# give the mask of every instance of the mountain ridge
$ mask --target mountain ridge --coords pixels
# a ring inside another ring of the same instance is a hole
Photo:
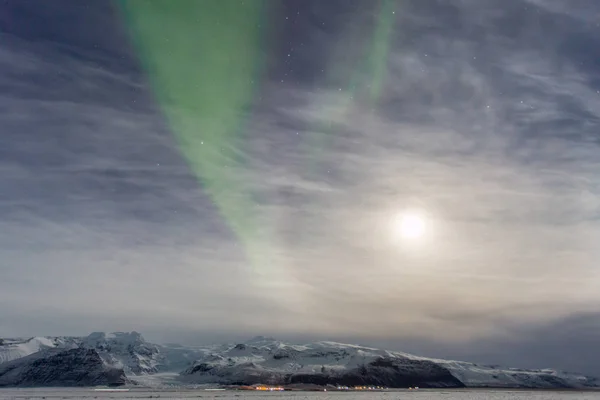
[[[600,388],[600,380],[593,377],[547,369],[523,369],[423,357],[401,352],[329,341],[322,341],[304,344],[290,344],[271,337],[258,336],[244,342],[205,346],[161,345],[147,342],[139,332],[96,332],[84,337],[71,336],[20,338],[3,338],[0,342],[0,369],[8,363],[15,365],[33,355],[43,359],[79,349],[78,362],[94,367],[96,375],[105,370],[111,372],[114,382],[120,382],[161,385],[164,376],[169,376],[171,384],[179,385],[202,384],[233,385],[270,384],[279,385],[294,384],[341,385],[345,386],[372,385],[392,387],[440,387],[574,389]],[[5,379],[5,385],[12,384]],[[21,385],[15,380],[14,386]]]
[[[0,387],[13,386],[22,386],[26,387],[37,386],[120,386],[129,382],[123,370],[106,364],[95,350],[80,348],[62,349],[53,348],[42,350],[29,355],[6,362],[0,364]]]

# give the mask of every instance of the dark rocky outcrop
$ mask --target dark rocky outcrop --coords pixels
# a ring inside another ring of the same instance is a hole
[[[128,382],[123,370],[105,364],[96,350],[90,349],[77,348],[68,350],[60,349],[55,349],[39,352],[23,358],[0,364],[0,386],[23,386],[27,387],[40,386],[61,386],[65,387],[76,386],[120,386]]]
[[[381,386],[397,388],[412,387],[416,386],[426,388],[464,387],[463,383],[454,377],[446,368],[427,360],[416,360],[396,358],[382,358],[341,373],[300,374],[290,375],[288,384],[307,383],[321,385],[366,386]]]
[[[351,369],[345,369],[340,371],[329,370],[324,366],[319,373],[286,373],[272,369],[262,367],[253,363],[241,364],[233,366],[200,363],[186,371],[185,375],[189,376],[194,375],[196,381],[219,382],[237,385],[251,385],[259,383],[278,385],[301,384],[357,386],[368,385],[401,388],[416,386],[427,388],[455,388],[464,387],[463,383],[452,375],[449,370],[431,361],[396,358],[386,358],[382,357],[371,362]]]

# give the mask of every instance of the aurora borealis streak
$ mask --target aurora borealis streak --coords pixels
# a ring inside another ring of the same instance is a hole
[[[244,247],[252,263],[256,265],[259,254],[253,236],[256,230],[254,203],[250,194],[245,190],[244,177],[231,172],[244,166],[244,123],[248,117],[255,92],[259,86],[264,63],[261,38],[264,28],[265,2],[261,0],[244,1],[186,0],[168,2],[157,0],[120,0],[118,4],[127,22],[134,43],[164,114],[190,167],[217,208]]]
[[[192,171],[244,248],[256,272],[264,270],[265,256],[268,251],[268,239],[257,237],[257,213],[250,189],[245,187],[244,177],[226,172],[243,167],[247,155],[244,149],[245,133],[245,121],[251,117],[251,109],[265,69],[265,48],[264,33],[268,28],[269,2],[264,0],[238,1],[209,0],[200,2],[191,0],[168,2],[157,0],[120,0],[118,4],[162,110]],[[361,53],[366,55],[365,60],[356,60],[356,67],[352,68],[345,99],[335,107],[342,113],[350,112],[357,96],[366,89],[369,94],[369,103],[373,103],[380,94],[393,21],[394,1],[383,0],[379,2],[371,40],[364,43]],[[311,160],[309,164],[313,172],[320,173],[318,166],[323,159],[320,155],[329,145],[326,138],[331,131],[326,122],[339,116],[322,114],[324,125],[317,127],[305,140],[305,149]],[[334,54],[327,62],[327,75],[334,77],[347,67]]]
[[[311,171],[315,174],[321,174],[325,172],[317,167],[322,159],[326,147],[331,145],[334,135],[332,134],[335,129],[328,121],[339,120],[341,116],[348,115],[360,104],[372,113],[381,94],[386,74],[388,55],[391,46],[393,29],[396,18],[395,12],[398,1],[392,0],[379,0],[374,2],[375,15],[371,32],[365,41],[347,34],[342,40],[355,39],[360,47],[355,58],[351,59],[352,67],[340,62],[342,49],[335,49],[328,63],[327,69],[328,81],[347,76],[347,82],[345,88],[339,88],[340,95],[336,97],[337,104],[322,104],[326,109],[335,111],[337,115],[322,114],[321,119],[322,123],[318,126],[314,127],[305,147],[311,159]],[[352,24],[350,23],[345,27],[349,33],[352,29]]]

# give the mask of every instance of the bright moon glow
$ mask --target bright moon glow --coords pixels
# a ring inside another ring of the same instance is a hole
[[[424,235],[426,226],[425,221],[423,217],[417,214],[404,214],[399,217],[397,223],[397,228],[399,232],[402,237],[411,239],[418,238]]]

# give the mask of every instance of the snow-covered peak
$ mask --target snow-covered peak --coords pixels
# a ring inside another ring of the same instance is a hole
[[[60,347],[68,348],[73,347],[69,338],[55,337],[34,337],[30,338],[4,338],[0,344],[0,363],[6,362],[31,355],[42,350]]]
[[[94,332],[82,339],[82,343],[84,343],[88,345],[95,346],[101,343],[105,343],[107,339],[107,334],[103,332]]]
[[[125,342],[134,343],[145,342],[145,340],[142,335],[138,332],[134,331],[130,332],[113,332],[110,334],[113,339]]]
[[[359,345],[342,343],[330,341],[317,341],[319,342],[310,343],[311,347],[336,348],[355,349],[359,350],[374,351],[381,351],[381,350],[374,348]]]
[[[426,376],[432,371],[438,371],[441,380],[427,383],[433,385],[448,385],[452,383],[444,371],[457,379],[459,383],[469,387],[546,388],[575,388],[598,387],[600,381],[593,378],[550,370],[523,370],[493,366],[484,366],[466,362],[426,358],[399,352],[385,350],[364,346],[327,341],[322,341],[300,345],[288,344],[269,338],[259,338],[240,344],[227,346],[207,352],[183,373],[183,378],[195,382],[229,382],[238,381],[251,382],[257,379],[271,379],[281,383],[289,380],[300,379],[310,382],[342,382],[346,379],[358,379],[355,375],[368,370],[371,378],[375,383],[381,374],[391,379],[397,384],[415,371]]]
[[[126,345],[132,344],[133,345],[144,343],[145,341],[143,337],[140,333],[134,331],[132,332],[114,332],[110,333],[100,332],[94,332],[82,339],[83,343],[90,345],[95,345],[108,342],[119,343]]]
[[[132,332],[115,332],[111,333],[95,332],[89,335],[81,340],[81,347],[93,349],[98,351],[103,360],[109,364],[122,368],[128,373],[133,374],[145,374],[158,372],[158,368],[160,355],[160,351],[157,345],[146,342],[140,333],[134,331]]]

